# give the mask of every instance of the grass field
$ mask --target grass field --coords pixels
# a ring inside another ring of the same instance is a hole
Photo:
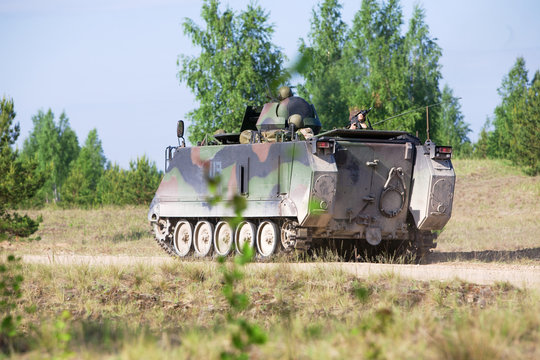
[[[480,359],[539,358],[540,354],[540,299],[537,294],[503,284],[480,286],[458,282],[417,282],[390,276],[376,277],[363,281],[338,271],[330,273],[321,270],[294,274],[280,268],[273,270],[257,270],[247,275],[239,287],[249,295],[252,304],[241,315],[261,326],[267,331],[268,341],[265,345],[249,348],[248,354],[254,358],[326,359],[331,358],[369,358],[376,359],[415,358]],[[36,312],[24,316],[22,336],[15,338],[15,348],[29,351],[20,355],[24,358],[58,357],[73,354],[78,358],[112,357],[125,359],[156,358],[218,358],[222,350],[231,350],[230,331],[226,321],[228,307],[221,293],[222,278],[214,263],[184,263],[153,268],[146,266],[115,266],[105,267],[24,265],[25,289],[21,304],[35,304]],[[69,342],[59,341],[59,333],[72,336]],[[62,320],[61,313],[68,310],[71,318]],[[60,318],[66,327],[56,326]]]
[[[531,177],[523,175],[520,170],[503,161],[469,160],[456,160],[454,163],[457,176],[453,213],[451,219],[439,237],[437,251],[446,253],[446,260],[510,261],[540,262],[540,177]]]
[[[536,291],[519,289],[505,283],[483,286],[456,281],[444,282],[420,282],[389,275],[360,280],[341,271],[290,272],[279,266],[274,269],[251,270],[236,286],[237,291],[248,295],[251,305],[237,315],[261,326],[267,334],[268,342],[245,350],[251,358],[283,358],[298,359],[357,358],[380,359],[408,358],[447,359],[475,359],[540,358],[540,294]],[[215,262],[194,262],[186,261],[159,266],[139,265],[93,266],[40,265],[23,264],[21,270],[11,269],[10,275],[20,271],[24,277],[22,298],[12,298],[16,305],[13,313],[22,315],[22,321],[17,334],[9,341],[0,335],[0,348],[15,359],[66,358],[174,359],[219,358],[222,351],[232,351],[231,335],[235,330],[225,319],[232,313],[223,295],[223,278]],[[506,163],[493,161],[455,160],[457,179],[453,218],[439,237],[437,251],[431,261],[517,262],[540,264],[540,180],[522,175]],[[110,207],[96,210],[63,210],[50,208],[30,211],[31,216],[42,214],[44,221],[38,233],[39,241],[3,242],[0,254],[3,260],[7,253],[26,254],[91,254],[162,255],[162,251],[152,239],[146,219],[146,207],[117,208]]]

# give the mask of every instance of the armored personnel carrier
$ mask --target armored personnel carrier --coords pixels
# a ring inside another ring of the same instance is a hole
[[[167,147],[165,158],[165,175],[150,206],[148,217],[159,245],[170,254],[181,257],[192,255],[203,257],[214,254],[224,256],[242,249],[246,242],[255,247],[260,258],[268,258],[279,251],[303,250],[337,241],[366,249],[401,249],[415,252],[421,256],[435,247],[435,231],[443,228],[451,216],[455,178],[451,161],[452,147],[438,146],[429,140],[423,144],[415,137],[405,132],[364,129],[337,129],[320,133],[321,125],[314,106],[289,92],[260,109],[247,106],[240,133],[214,135],[214,139],[187,148],[183,139],[183,121],[178,122],[179,146]],[[243,214],[243,221],[233,228],[230,221],[236,215],[226,200],[239,195],[245,198],[247,206]],[[218,176],[221,180],[217,185],[217,191],[223,200],[217,203],[210,203],[208,179]]]

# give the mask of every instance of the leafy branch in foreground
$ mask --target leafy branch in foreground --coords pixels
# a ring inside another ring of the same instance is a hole
[[[223,275],[224,283],[222,291],[229,305],[229,309],[226,315],[227,321],[230,327],[232,344],[236,352],[223,351],[221,354],[221,359],[248,359],[247,352],[252,345],[258,345],[266,343],[267,339],[267,335],[261,327],[248,321],[239,314],[249,306],[249,299],[246,294],[235,290],[235,285],[243,279],[244,275],[241,269],[246,264],[250,262],[254,254],[253,248],[246,242],[243,248],[242,254],[235,257],[232,266],[228,267],[225,261],[225,257],[219,257],[220,269]]]
[[[263,344],[267,342],[267,336],[263,329],[257,325],[249,322],[241,316],[241,312],[245,310],[249,305],[249,299],[246,294],[235,290],[236,285],[243,279],[244,275],[241,268],[251,261],[254,255],[254,248],[247,242],[243,246],[242,253],[236,256],[229,267],[226,263],[226,258],[222,256],[218,257],[219,269],[223,276],[223,283],[222,292],[229,306],[226,317],[231,335],[231,341],[235,351],[223,351],[221,354],[221,359],[249,359],[247,352],[252,345]],[[206,201],[212,206],[224,200],[221,194],[223,189],[221,188],[222,180],[221,175],[210,176],[208,167],[205,167],[205,180],[207,184],[210,195]],[[246,201],[244,197],[239,194],[235,194],[232,198],[226,201],[226,205],[233,208],[236,217],[229,220],[231,227],[236,227],[243,219],[242,213],[246,208]]]

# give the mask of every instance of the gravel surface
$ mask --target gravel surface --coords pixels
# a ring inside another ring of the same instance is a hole
[[[371,275],[394,274],[404,277],[422,281],[459,279],[468,282],[485,285],[493,284],[497,282],[507,282],[518,287],[540,289],[540,265],[503,264],[499,263],[445,263],[418,265],[385,264],[363,263],[252,263],[250,267],[263,269],[275,267],[287,267],[292,270],[303,271],[308,271],[322,267],[329,270],[338,269],[352,274],[360,278],[367,277]],[[30,263],[67,265],[71,264],[100,266],[101,265],[131,265],[136,264],[155,265],[168,264],[176,262],[181,266],[182,262],[170,257],[160,256],[147,257],[127,256],[116,256],[102,255],[98,256],[78,255],[22,255],[23,261]]]

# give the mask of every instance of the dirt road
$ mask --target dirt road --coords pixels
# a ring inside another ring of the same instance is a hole
[[[487,285],[499,282],[507,282],[518,287],[540,289],[540,265],[526,265],[478,263],[452,263],[417,265],[382,264],[364,263],[255,263],[248,265],[255,269],[262,269],[276,267],[287,267],[294,271],[308,271],[322,267],[328,270],[341,270],[354,275],[360,278],[389,273],[412,279],[425,281],[434,280],[445,280],[460,279],[471,283]],[[169,257],[108,256],[104,255],[97,256],[75,255],[24,255],[22,260],[28,263],[72,265],[73,264],[98,266],[103,265],[131,265],[135,264],[158,265],[177,262],[179,266],[183,263]]]

